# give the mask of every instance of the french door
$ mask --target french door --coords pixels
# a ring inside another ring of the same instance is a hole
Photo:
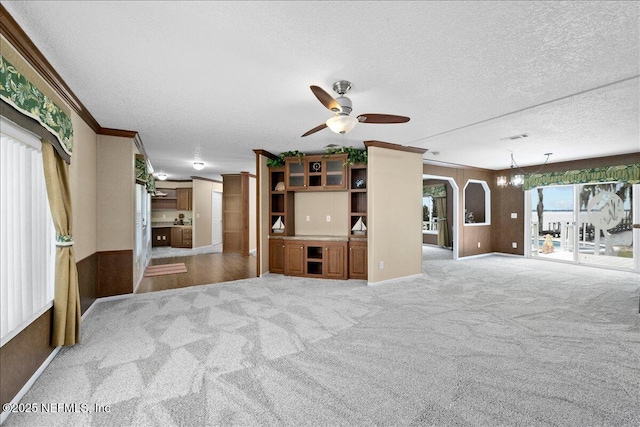
[[[592,265],[601,267],[640,272],[640,252],[638,246],[640,230],[632,226],[640,222],[640,185],[611,182],[609,183],[585,184],[539,187],[526,191],[525,202],[526,223],[525,236],[528,243],[525,247],[525,256],[542,259]]]

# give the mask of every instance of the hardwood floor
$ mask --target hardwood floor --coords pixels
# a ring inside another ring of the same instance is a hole
[[[184,263],[187,269],[187,273],[174,274],[143,278],[135,293],[141,293],[180,288],[197,285],[210,284],[256,277],[256,258],[252,256],[246,256],[236,253],[213,253],[196,255],[153,259],[149,265],[156,265],[178,263]]]

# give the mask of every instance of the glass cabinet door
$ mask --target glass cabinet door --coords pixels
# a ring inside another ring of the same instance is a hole
[[[324,160],[325,177],[324,186],[332,188],[346,188],[346,168],[345,166],[346,158],[337,158],[339,159]]]
[[[290,189],[302,189],[306,188],[306,179],[305,166],[306,162],[302,161],[295,160],[286,163],[287,183],[287,187]]]

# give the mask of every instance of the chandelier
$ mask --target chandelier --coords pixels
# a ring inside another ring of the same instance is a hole
[[[514,187],[520,187],[524,184],[525,173],[515,161],[514,157],[512,152],[511,155],[510,179],[503,175],[497,177],[497,185],[500,187],[506,187],[510,185]],[[539,169],[532,173],[534,174],[540,172],[547,163],[549,159],[549,156],[554,153],[545,153],[546,158],[544,162]]]

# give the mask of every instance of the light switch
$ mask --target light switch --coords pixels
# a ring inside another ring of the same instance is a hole
[[[513,212],[511,214],[511,219],[517,219],[517,215],[518,217],[517,213]]]
[[[306,221],[309,222],[310,221],[310,217],[308,214],[306,217]]]

